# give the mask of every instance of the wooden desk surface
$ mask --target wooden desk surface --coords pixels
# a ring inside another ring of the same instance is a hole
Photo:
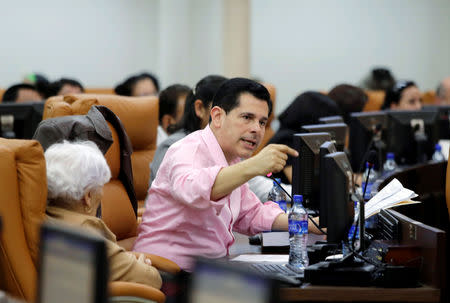
[[[356,301],[363,302],[440,302],[441,292],[438,288],[428,286],[424,286],[416,288],[390,288],[368,287],[332,286],[326,286],[312,285],[308,283],[296,288],[281,288],[280,298],[282,302],[303,302],[301,301],[324,302],[352,302]],[[257,254],[262,252],[260,246],[249,244],[247,236],[235,233],[236,241],[230,249],[230,255],[249,254]]]

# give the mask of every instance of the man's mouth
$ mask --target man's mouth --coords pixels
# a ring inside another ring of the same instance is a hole
[[[256,147],[257,143],[257,141],[252,139],[248,139],[242,138],[241,140],[243,141],[246,147],[250,149],[254,149]]]

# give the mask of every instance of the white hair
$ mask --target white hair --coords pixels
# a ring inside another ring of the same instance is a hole
[[[61,143],[53,144],[46,150],[45,155],[47,171],[48,197],[49,201],[60,201],[66,203],[81,200],[86,192],[99,190],[111,179],[111,173],[108,165],[103,155],[95,143],[88,141],[84,141],[72,142],[64,141]]]

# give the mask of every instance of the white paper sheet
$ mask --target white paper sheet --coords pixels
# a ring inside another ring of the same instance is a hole
[[[256,263],[262,262],[281,263],[287,263],[289,259],[289,255],[278,255],[258,254],[242,254],[230,260],[233,261],[247,262]]]

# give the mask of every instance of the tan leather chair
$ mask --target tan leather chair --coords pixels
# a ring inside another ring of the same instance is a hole
[[[46,172],[44,154],[41,146],[36,140],[17,140],[0,138],[0,193],[0,215],[3,220],[3,231],[0,240],[0,288],[4,290],[11,295],[29,302],[33,302],[36,294],[37,277],[39,232],[40,226],[45,218],[45,211],[47,196]],[[109,291],[111,297],[138,296],[142,299],[146,299],[164,303],[165,296],[161,291],[149,286],[127,282],[110,282]],[[172,273],[179,272],[179,266],[164,258],[152,255],[146,255],[151,259],[154,266],[161,270]]]
[[[381,108],[384,102],[385,92],[381,90],[367,90],[364,92],[368,95],[368,99],[363,109],[364,112],[371,111],[377,111],[381,110]]]
[[[267,89],[269,92],[272,102],[272,111],[271,115],[270,115],[266,125],[265,134],[262,140],[260,145],[254,153],[255,154],[256,154],[263,148],[264,148],[269,141],[273,136],[274,135],[274,131],[271,127],[271,122],[274,120],[275,116],[276,95],[276,88],[272,84],[266,83],[262,83]]]
[[[422,93],[422,98],[423,104],[427,105],[434,104],[436,101],[436,95],[435,91],[431,91],[431,90]]]
[[[58,96],[49,98],[46,102],[44,109],[43,119],[69,115],[85,115],[93,105],[103,105],[109,108],[119,117],[132,144],[133,152],[131,156],[134,184],[134,188],[140,209],[137,213],[141,215],[148,187],[149,171],[149,164],[152,160],[156,149],[156,142],[158,119],[158,99],[154,97],[128,97],[113,95],[97,95],[79,94],[81,95]],[[104,186],[104,197],[102,201],[102,218],[116,236],[120,245],[129,251],[132,247],[136,237],[138,223],[131,207],[129,198],[124,186],[119,179],[120,168],[122,164],[120,160],[120,147],[116,130],[110,125],[114,142],[105,156],[111,171],[112,177],[110,182]]]

